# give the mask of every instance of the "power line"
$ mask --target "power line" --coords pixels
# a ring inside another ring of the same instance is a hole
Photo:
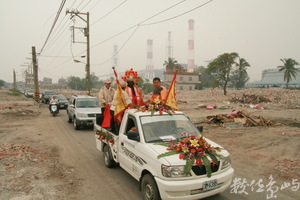
[[[211,1],[207,1],[207,2],[200,5],[192,9],[180,14],[167,19],[151,23],[145,24],[141,24],[141,26],[153,25],[156,24],[168,21],[176,18],[186,14],[195,10],[206,5],[207,4],[212,2],[214,0],[209,0]]]
[[[89,9],[89,11],[93,10],[99,3],[100,2],[103,0],[98,0],[96,4],[93,5],[95,6],[91,6],[93,7]]]
[[[142,21],[137,24],[130,27],[114,35],[91,47],[92,48],[93,48],[107,41],[112,39],[117,36],[123,33],[128,31],[133,28],[140,25],[141,24],[147,21],[152,18],[153,18],[164,12],[165,12],[170,9],[186,1],[187,0],[183,0],[183,1],[177,3],[163,10],[158,13],[157,13],[154,15]]]
[[[65,33],[66,29],[64,29],[65,30],[61,33],[60,33],[63,29],[63,27],[65,27],[66,23],[69,22],[68,27],[71,22],[68,21],[70,20],[65,21],[65,22],[62,26],[61,28],[61,25],[64,20],[66,16],[67,15],[65,15],[59,24],[53,32],[53,37],[51,38],[52,40],[50,44],[48,43],[47,49],[48,47],[48,49],[51,48],[52,45],[60,38],[64,31]],[[71,7],[75,4],[77,0],[76,0],[72,3]],[[56,31],[57,33],[56,35],[55,36]],[[57,31],[59,29],[58,33]]]
[[[51,34],[53,30],[58,19],[63,8],[66,1],[67,0],[63,0],[58,11],[55,19],[49,33],[43,46],[39,54],[41,54]]]
[[[115,10],[126,2],[128,1],[126,0],[124,1],[110,11],[106,14],[97,20],[93,23],[92,22],[91,26],[99,21],[111,13]]]
[[[93,0],[90,0],[87,4],[80,9],[81,10],[82,10]]]
[[[179,15],[177,15],[171,18],[157,22],[146,24],[142,24],[145,22],[159,15],[176,6],[186,1],[187,0],[183,0],[165,9],[138,23],[110,37],[91,47],[92,48],[93,48],[120,35],[134,28],[136,28],[135,29],[128,39],[126,40],[122,46],[118,51],[119,52],[127,43],[133,36],[139,27],[142,26],[150,25],[163,22],[166,21],[176,18],[185,14],[192,11],[204,6],[205,5],[213,1],[214,0],[211,0],[192,9]],[[111,58],[100,64],[95,64],[98,65],[102,65],[108,62]],[[64,64],[70,61],[73,58],[71,58],[61,64],[59,66]],[[76,55],[77,56],[81,54],[86,51],[83,51]],[[97,20],[94,24],[100,20],[101,18]],[[125,1],[121,3],[121,4],[125,3]],[[115,10],[117,8],[116,6]],[[118,6],[120,6],[119,4]]]
[[[126,44],[133,36],[139,27],[139,26],[138,24],[136,28],[126,41],[125,41],[121,47],[113,56],[102,63],[100,64],[95,64],[92,66],[100,66],[108,62],[117,54],[121,51],[121,50]]]
[[[49,57],[62,58],[70,58],[70,56],[65,56],[51,55],[40,55],[40,57]]]

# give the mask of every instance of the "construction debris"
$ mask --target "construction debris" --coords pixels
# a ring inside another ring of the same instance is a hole
[[[259,126],[271,126],[275,125],[270,121],[272,120],[268,120],[261,116],[253,116],[248,113],[249,112],[242,110],[244,111],[242,111],[235,110],[230,113],[226,114],[220,114],[212,116],[207,116],[207,118],[210,122],[211,123],[219,124],[234,123],[239,123],[243,125],[244,127]]]
[[[266,103],[271,102],[271,100],[261,95],[248,94],[244,94],[244,92],[241,98],[233,98],[232,97],[231,102],[240,103],[256,104],[261,103]]]

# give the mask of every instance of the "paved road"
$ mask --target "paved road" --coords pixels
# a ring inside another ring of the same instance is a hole
[[[96,149],[93,128],[87,128],[79,130],[74,130],[73,124],[67,122],[67,115],[65,110],[61,110],[59,114],[55,117],[51,116],[45,105],[42,105],[42,110],[41,117],[49,120],[43,120],[43,123],[37,124],[43,129],[49,130],[49,141],[58,146],[59,150],[61,150],[62,157],[65,164],[74,167],[79,178],[82,178],[82,185],[79,192],[78,199],[101,200],[108,199],[112,200],[116,199],[129,200],[137,200],[141,199],[141,195],[138,182],[134,179],[120,167],[109,169],[104,166],[102,154]],[[267,199],[267,191],[260,193],[248,191],[248,195],[231,193],[230,188],[221,194],[204,199],[207,200],[240,200]],[[277,199],[291,200],[295,199],[281,194],[276,193],[277,195]],[[235,177],[251,179],[251,174],[246,175],[236,172]]]

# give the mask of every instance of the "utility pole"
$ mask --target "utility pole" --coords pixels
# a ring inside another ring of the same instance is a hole
[[[87,27],[83,29],[84,31],[84,36],[87,37],[87,61],[85,71],[86,69],[86,86],[87,94],[90,95],[90,61],[90,39],[89,16],[89,12],[85,13],[83,13],[76,11],[71,11],[67,10],[66,13],[67,14],[71,14],[71,18],[75,17],[73,16],[75,15],[81,19],[85,22],[86,22],[87,26]],[[85,19],[79,15],[86,15],[86,19]]]
[[[15,91],[17,89],[16,80],[16,73],[14,69],[13,71],[13,83],[14,81],[13,86]]]
[[[39,91],[38,74],[38,66],[36,57],[36,53],[35,46],[32,46],[32,56],[33,68],[34,78],[35,94],[35,98],[34,98],[37,103],[39,103],[40,102]]]

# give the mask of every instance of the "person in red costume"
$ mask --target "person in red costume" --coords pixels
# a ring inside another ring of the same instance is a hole
[[[131,68],[130,70],[126,71],[124,76],[122,78],[127,84],[127,88],[126,86],[125,91],[130,98],[133,104],[137,105],[139,107],[144,105],[143,96],[142,92],[138,86],[137,83],[140,78],[137,73],[136,71],[135,71]]]

